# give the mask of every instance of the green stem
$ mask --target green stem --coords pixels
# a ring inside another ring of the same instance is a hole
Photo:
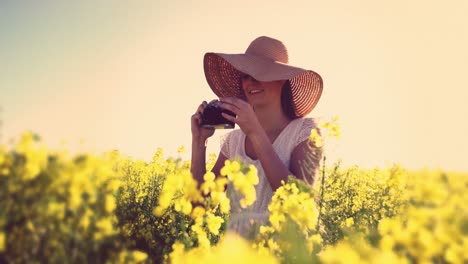
[[[322,171],[321,188],[320,194],[319,209],[319,213],[317,223],[317,233],[319,232],[320,228],[320,224],[322,212],[323,202],[324,193],[325,177],[325,167],[326,157],[324,154],[323,163]]]

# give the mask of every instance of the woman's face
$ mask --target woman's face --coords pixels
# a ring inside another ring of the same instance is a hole
[[[253,106],[258,106],[266,104],[270,104],[273,102],[281,102],[281,89],[286,81],[287,80],[282,80],[266,82],[259,81],[248,75],[244,74],[241,77],[241,82],[244,93],[249,103]]]

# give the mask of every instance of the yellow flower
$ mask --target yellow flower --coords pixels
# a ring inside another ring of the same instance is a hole
[[[322,243],[322,239],[320,235],[321,234],[317,234],[310,236],[307,240],[307,247],[309,252],[313,252],[313,250],[316,245],[320,246]]]
[[[240,164],[239,162],[235,160],[235,162],[234,160],[231,164],[231,170],[234,172],[236,172],[240,170]]]
[[[223,177],[219,177],[215,180],[216,186],[215,190],[218,192],[224,192],[225,190],[225,188],[228,183],[229,182],[227,178]]]
[[[185,147],[184,146],[180,146],[177,151],[178,154],[183,154],[185,151]]]
[[[96,222],[96,226],[98,229],[98,230],[94,235],[95,240],[99,240],[103,237],[111,235],[114,233],[113,224],[111,218],[107,217],[102,219],[101,219]]]
[[[93,213],[90,209],[87,208],[83,216],[81,217],[80,221],[79,226],[85,230],[87,230],[88,227],[90,223]]]
[[[65,214],[65,205],[64,203],[60,203],[52,202],[48,204],[47,209],[48,214],[52,216],[56,216],[60,220],[64,218]]]
[[[338,124],[338,120],[339,120],[338,116],[334,116],[336,117],[333,117],[332,121],[328,122],[324,122],[320,124],[319,123],[319,127],[327,130],[328,132],[327,136],[330,137],[335,137],[339,138],[341,136],[341,132]]]
[[[140,263],[144,263],[148,256],[146,253],[138,250],[134,250],[130,251],[123,251],[119,253],[119,263],[133,264]]]
[[[198,263],[215,264],[221,263],[226,264],[242,263],[271,264],[279,263],[277,259],[266,251],[261,252],[254,249],[241,237],[233,233],[227,233],[217,245],[213,247],[203,248],[195,248],[185,252],[183,250],[183,245],[178,244],[177,246],[173,246],[173,251],[170,255],[170,263],[177,264],[186,263],[190,263],[194,264]]]
[[[310,137],[309,137],[312,142],[314,142],[315,146],[319,148],[323,146],[323,141],[321,136],[316,128],[315,128],[311,130],[311,132]]]
[[[380,247],[382,250],[383,251],[392,251],[395,244],[395,242],[392,236],[388,235],[386,235],[382,237],[380,241]]]
[[[391,233],[394,228],[393,227],[394,220],[386,218],[384,218],[379,222],[378,229],[380,233],[382,235]]]
[[[133,252],[132,250],[132,255],[134,259],[134,261],[139,262],[143,262],[147,259],[148,255],[144,252],[138,250],[134,250]]]
[[[185,215],[189,215],[191,213],[192,209],[192,205],[190,201],[184,200],[183,206],[182,207],[182,211]]]
[[[71,209],[76,209],[77,207],[81,205],[82,198],[82,194],[76,185],[72,185],[69,191],[70,193],[69,201]]]
[[[159,217],[163,215],[165,211],[165,208],[159,206],[153,209],[153,213],[154,215]]]
[[[445,260],[446,260],[450,263],[462,263],[463,257],[463,252],[461,247],[455,244],[453,244],[449,246],[444,255]]]
[[[179,242],[175,242],[172,246],[172,251],[169,255],[171,262],[172,263],[177,264],[181,263],[180,264],[184,263],[185,251],[185,245]]]
[[[358,252],[352,248],[349,244],[343,242],[339,242],[336,246],[330,247],[324,250],[320,255],[320,262],[326,264],[331,263],[336,264],[343,263],[351,263],[349,264],[357,263],[361,263],[363,262],[360,257]]]
[[[257,185],[259,183],[259,179],[258,177],[256,168],[252,165],[249,166],[250,169],[246,176],[248,182],[254,185]]]
[[[284,220],[286,220],[284,215],[277,212],[271,212],[270,215],[269,219],[272,224],[273,227],[279,230],[281,222],[282,223],[286,221]]]
[[[258,184],[258,180],[257,171],[254,166],[242,167],[240,162],[236,160],[232,161],[226,159],[225,165],[221,170],[222,176],[226,176],[229,181],[231,181],[233,186],[235,190],[244,196],[239,202],[241,207],[245,208],[251,205],[255,202],[256,198],[256,191],[254,185]],[[218,185],[218,190],[221,191],[221,188],[224,192],[224,186]],[[224,183],[225,181],[221,182]]]
[[[44,146],[37,143],[35,137],[32,133],[24,133],[19,141],[16,146],[17,152],[25,157],[26,164],[25,162],[21,176],[23,180],[30,180],[36,178],[40,173],[40,171],[46,168],[48,160],[47,157],[47,152]]]
[[[200,217],[204,217],[203,216],[205,213],[205,208],[200,206],[196,206],[192,211],[191,213],[191,217],[194,219],[196,219]]]
[[[220,200],[220,208],[221,212],[226,214],[230,212],[231,207],[230,206],[230,200],[227,198]]]
[[[107,194],[105,200],[105,209],[107,213],[109,213],[113,212],[116,207],[116,201],[115,197],[111,194]]]
[[[215,182],[215,177],[214,173],[210,172],[207,172],[204,176],[204,183],[201,185],[201,189],[202,191],[205,195],[209,193],[217,188],[217,186]]]
[[[209,239],[208,239],[205,231],[202,231],[197,234],[197,236],[198,242],[200,247],[203,248],[210,248],[210,243]]]
[[[2,168],[0,171],[0,175],[4,175],[5,176],[9,174],[10,172],[11,171],[7,168]]]
[[[4,251],[5,247],[5,243],[6,239],[5,234],[4,232],[0,232],[0,252]]]
[[[214,173],[210,171],[210,172],[205,173],[204,178],[205,181],[214,181],[215,179],[215,175]]]
[[[225,161],[225,166],[222,168],[220,172],[222,176],[228,176],[236,173],[240,171],[240,163],[236,160],[232,161],[228,160]]]
[[[224,219],[218,216],[216,216],[211,213],[207,213],[207,220],[208,230],[215,235],[217,235],[219,234],[219,230],[221,226],[222,223],[224,223]]]
[[[6,160],[6,157],[5,152],[4,154],[2,148],[0,148],[0,166],[4,164]]]

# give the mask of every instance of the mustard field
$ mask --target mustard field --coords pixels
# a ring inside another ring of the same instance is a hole
[[[35,134],[25,133],[17,143],[0,148],[0,263],[294,263],[468,263],[468,173],[454,173],[439,171],[409,171],[396,165],[388,168],[361,169],[357,166],[344,168],[339,163],[321,166],[315,188],[292,177],[275,192],[269,208],[269,220],[250,241],[226,230],[229,220],[230,202],[224,190],[227,184],[231,184],[242,196],[241,205],[246,208],[256,200],[255,186],[258,182],[256,168],[236,161],[227,161],[218,178],[210,172],[205,175],[205,181],[200,187],[190,174],[190,162],[176,157],[166,157],[161,149],[157,150],[151,162],[133,160],[116,151],[98,155],[87,153],[73,156],[64,151],[50,151]],[[212,154],[206,167],[209,172],[217,158]]]

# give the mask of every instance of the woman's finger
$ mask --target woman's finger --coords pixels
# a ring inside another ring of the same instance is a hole
[[[196,113],[192,115],[192,119],[198,119],[200,114],[201,113],[196,112],[198,113]]]
[[[196,123],[196,124],[200,125],[202,122],[202,120],[201,113],[195,113],[192,117],[192,121],[193,119]]]
[[[206,101],[203,101],[199,106],[197,109],[197,113],[203,113],[203,112],[207,105],[208,105]]]
[[[230,115],[226,113],[222,112],[221,115],[229,121],[237,123],[236,122],[236,117]]]

